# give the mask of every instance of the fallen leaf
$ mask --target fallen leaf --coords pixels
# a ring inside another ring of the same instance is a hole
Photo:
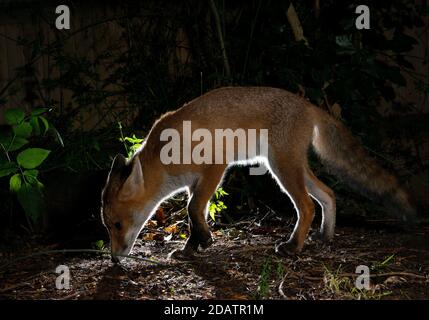
[[[165,210],[161,207],[159,207],[155,214],[155,218],[159,225],[165,225],[166,221],[166,217],[164,211]]]
[[[156,228],[158,225],[157,221],[155,220],[149,220],[146,225],[148,228]]]
[[[173,234],[177,232],[177,225],[175,224],[173,225],[171,225],[165,228],[164,227],[164,231],[168,233]]]
[[[147,241],[151,241],[155,239],[154,238],[156,234],[154,233],[146,233],[145,235],[144,233],[143,240]]]
[[[331,108],[332,114],[333,114],[335,118],[340,119],[341,119],[341,110],[342,112],[340,105],[338,103],[334,103]]]

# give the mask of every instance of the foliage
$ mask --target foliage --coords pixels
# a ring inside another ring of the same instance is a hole
[[[256,299],[261,299],[268,298],[270,294],[270,284],[275,282],[280,283],[284,281],[285,273],[285,269],[283,261],[279,260],[275,261],[275,258],[271,257],[267,257],[262,265],[260,273],[258,287],[255,296]]]
[[[33,95],[38,97],[47,106],[54,106],[55,112],[50,113],[48,122],[43,108],[35,108],[29,115],[19,111],[10,111],[6,117],[9,127],[6,134],[1,133],[1,142],[5,147],[0,158],[0,176],[8,177],[11,190],[17,194],[27,213],[36,219],[40,214],[30,213],[27,203],[38,203],[34,199],[25,201],[19,194],[38,194],[41,189],[39,177],[49,150],[49,163],[55,168],[77,172],[104,170],[109,167],[111,156],[124,147],[128,158],[138,149],[154,120],[162,114],[214,88],[224,85],[258,85],[280,87],[301,95],[340,118],[363,139],[366,146],[388,167],[403,159],[415,169],[422,170],[422,161],[417,159],[415,149],[421,144],[415,136],[409,136],[410,143],[400,145],[402,130],[392,130],[387,137],[381,134],[380,124],[386,120],[377,107],[384,101],[387,106],[387,114],[403,115],[415,111],[415,107],[398,101],[395,91],[406,84],[407,79],[414,81],[418,90],[427,96],[429,92],[427,81],[417,77],[408,53],[419,41],[405,31],[423,26],[423,19],[429,12],[415,0],[361,1],[371,7],[371,30],[356,30],[354,24],[356,3],[349,1],[322,0],[317,15],[312,1],[294,1],[308,44],[296,41],[285,14],[290,2],[253,0],[244,2],[216,1],[231,71],[230,76],[225,73],[223,54],[209,6],[205,1],[190,0],[176,3],[165,1],[147,1],[131,5],[124,3],[117,6],[112,15],[68,33],[55,30],[56,40],[48,43],[44,36],[31,39],[17,39],[16,44],[31,53],[31,62],[17,70],[17,77],[0,94],[0,105],[23,94],[25,78],[34,77]],[[117,40],[99,48],[90,55],[68,50],[78,37],[110,23],[120,34]],[[227,181],[240,180],[241,186],[228,198],[266,197],[268,202],[277,202],[279,197],[267,180],[236,177]],[[216,195],[209,208],[212,220],[227,207],[222,196]],[[40,76],[36,71],[35,63],[41,59],[49,60],[53,71]],[[63,148],[37,140],[46,135],[48,128]],[[71,99],[66,103],[48,92],[70,92]],[[34,12],[35,16],[54,11],[47,7]],[[93,6],[109,5],[98,1]],[[117,137],[118,122],[120,133],[119,144]],[[30,104],[25,108],[29,110],[35,105]],[[342,186],[335,184],[338,191]],[[249,202],[244,199],[240,204]]]
[[[122,125],[119,121],[118,126],[120,133],[121,137],[120,135],[119,141],[123,143],[128,159],[130,159],[134,154],[142,145],[144,139],[140,138],[137,138],[135,134],[132,135],[132,137],[125,137],[122,130]]]
[[[48,120],[43,115],[49,110],[46,108],[36,108],[27,115],[22,109],[14,108],[8,109],[5,113],[5,120],[8,125],[8,129],[0,135],[0,145],[2,150],[2,154],[0,158],[0,178],[9,178],[10,191],[16,194],[20,203],[33,224],[37,224],[41,216],[43,208],[43,185],[39,180],[39,168],[52,151],[42,148],[31,147],[31,140],[36,137],[45,137],[50,127]]]
[[[324,283],[325,281],[325,290],[334,294],[339,297],[343,299],[348,299],[367,300],[371,299],[378,300],[393,293],[390,291],[382,291],[381,288],[376,286],[368,290],[364,289],[358,289],[355,284],[353,280],[348,276],[342,275],[342,266],[341,264],[333,271],[329,270],[326,266],[324,266],[325,270]]]
[[[272,265],[271,263],[271,259],[266,259],[263,265],[261,270],[258,288],[257,294],[257,298],[261,299],[262,298],[266,298],[268,295],[270,291],[269,283]]]
[[[92,243],[92,247],[93,249],[102,251],[105,250],[105,244],[103,240],[98,240]]]
[[[223,188],[219,187],[216,191],[214,197],[214,199],[210,201],[209,206],[209,214],[212,220],[216,222],[216,215],[220,214],[224,209],[228,209],[224,202],[220,199],[228,194]]]
[[[390,267],[388,266],[394,262],[395,254],[393,254],[388,256],[381,262],[376,262],[371,265],[370,270],[373,272],[378,272]]]

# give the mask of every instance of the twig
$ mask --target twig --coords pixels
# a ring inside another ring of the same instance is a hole
[[[3,150],[5,155],[6,155],[8,162],[11,162],[10,155],[9,157],[8,151],[1,142],[0,145],[1,146]],[[8,148],[9,150],[9,147]]]
[[[370,219],[366,220],[367,222],[380,223],[380,222],[383,223],[389,223],[393,222],[394,223],[399,223],[397,222],[401,223],[403,221],[400,219]]]
[[[15,289],[25,286],[31,286],[30,282],[40,276],[40,274],[36,274],[38,275],[34,275],[26,279],[25,280],[25,281],[15,284],[10,285],[2,288],[0,288],[0,293],[2,293]]]
[[[408,272],[388,272],[390,273],[371,274],[369,276],[374,278],[379,277],[399,276],[405,276],[412,277],[420,279],[428,279],[428,276],[425,276],[412,273]],[[340,274],[337,276],[344,277],[356,277],[362,274],[350,273],[342,273],[344,274]]]
[[[256,221],[256,219],[250,221],[249,220],[234,222],[236,223],[227,223],[215,222],[215,226],[222,227],[235,227],[241,225],[251,225],[255,223]]]
[[[285,280],[288,275],[288,273],[286,273],[286,274],[282,279],[279,285],[278,291],[280,295],[282,298],[287,299],[287,297],[284,293],[283,290],[282,286],[283,288],[283,284]]]
[[[0,293],[2,293],[25,286],[31,286],[31,284],[27,282],[23,282],[21,283],[20,283],[12,285],[2,288],[0,288]]]
[[[420,279],[429,279],[427,276],[424,276],[412,273],[406,272],[388,272],[390,273],[370,274],[369,277],[372,278],[382,277],[399,276],[405,276],[412,277]],[[323,277],[312,276],[308,276],[301,274],[294,274],[296,275],[292,275],[292,276],[305,278],[306,280],[315,281],[319,281],[323,279]],[[335,276],[340,277],[356,277],[361,275],[362,274],[352,273],[342,273]]]
[[[70,294],[66,296],[55,299],[57,300],[68,300],[79,297],[81,293],[80,292],[76,292],[71,294]]]

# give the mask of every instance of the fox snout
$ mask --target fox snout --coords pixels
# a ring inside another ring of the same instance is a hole
[[[119,243],[116,241],[111,240],[111,261],[115,263],[119,263],[122,259],[123,261],[124,256],[127,256],[131,250],[130,246],[128,244],[124,243]]]
[[[121,262],[124,258],[126,256],[127,256],[130,250],[127,250],[127,247],[126,247],[122,250],[117,251],[119,250],[113,251],[112,249],[111,256],[111,261],[115,263],[117,263]]]

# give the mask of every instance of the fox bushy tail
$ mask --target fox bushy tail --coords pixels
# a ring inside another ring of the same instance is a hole
[[[399,185],[397,178],[381,167],[374,158],[369,155],[361,144],[342,123],[336,120],[325,112],[317,107],[313,107],[312,111],[315,115],[314,131],[312,143],[315,150],[323,162],[334,175],[338,176],[352,188],[368,198],[379,201],[406,221],[414,220],[415,214],[415,209],[410,200],[410,197],[407,191]]]

